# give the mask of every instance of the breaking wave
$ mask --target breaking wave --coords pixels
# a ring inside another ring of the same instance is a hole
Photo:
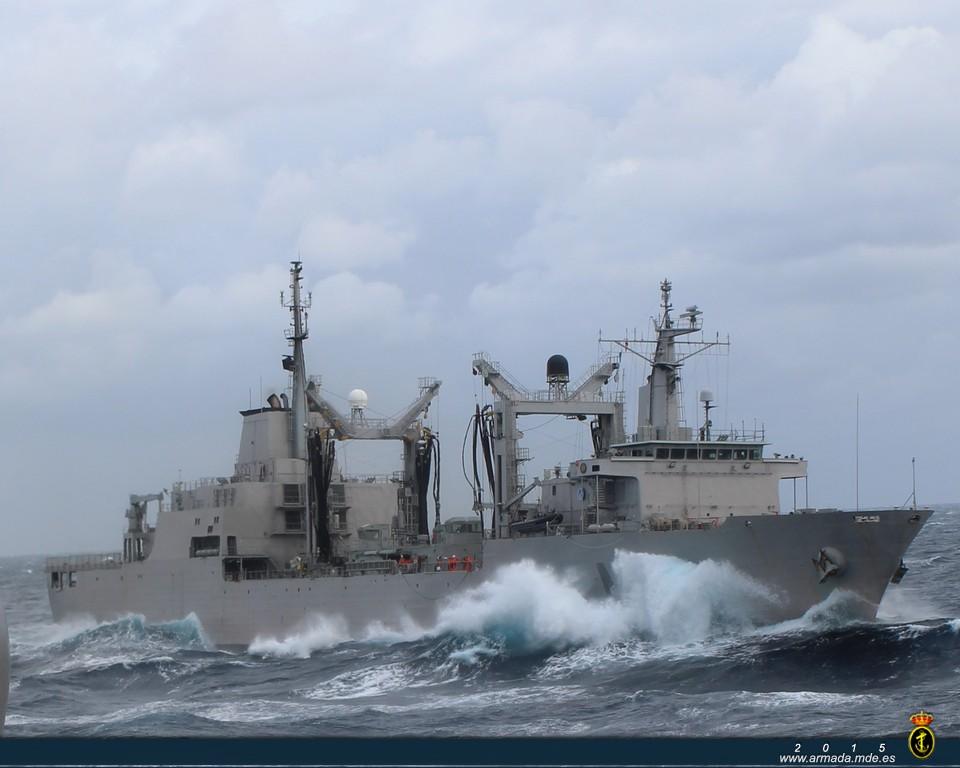
[[[346,622],[341,616],[312,616],[292,633],[282,638],[258,635],[247,649],[250,654],[258,656],[284,658],[308,658],[316,651],[329,648],[352,639],[348,631]]]
[[[81,624],[71,633],[55,641],[62,649],[70,651],[89,646],[144,646],[200,649],[207,650],[213,647],[206,635],[201,623],[194,613],[183,618],[166,622],[148,623],[143,615],[131,614],[112,621],[88,625]]]
[[[473,641],[450,651],[454,659],[469,663],[501,653],[519,654],[586,645],[604,645],[638,636],[666,644],[680,644],[754,627],[778,597],[728,564],[707,560],[696,564],[668,556],[618,552],[613,564],[614,596],[604,599],[588,599],[578,589],[573,579],[550,568],[527,560],[501,567],[489,580],[448,600],[441,609],[435,626],[424,630],[411,621],[396,630],[376,624],[352,635],[342,617],[313,617],[284,638],[258,636],[247,650],[253,655],[305,659],[315,652],[349,641],[399,643],[448,636]]]
[[[439,632],[480,635],[491,638],[508,651],[527,652],[587,645],[604,645],[638,636],[669,645],[703,640],[709,636],[752,627],[778,598],[763,586],[724,563],[709,561],[692,563],[668,556],[618,552],[614,562],[615,596],[599,600],[586,599],[571,580],[551,569],[526,560],[501,568],[491,580],[458,597],[441,610],[437,628]]]

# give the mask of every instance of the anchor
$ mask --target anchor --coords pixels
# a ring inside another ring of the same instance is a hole
[[[819,550],[818,556],[811,559],[820,577],[818,582],[822,583],[830,577],[843,575],[842,574],[846,566],[846,561],[843,555],[839,551],[832,547],[824,547]]]

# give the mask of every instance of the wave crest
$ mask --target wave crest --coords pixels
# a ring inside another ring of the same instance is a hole
[[[727,564],[709,560],[693,563],[668,556],[618,552],[612,565],[615,582],[614,597],[594,601],[583,596],[570,579],[548,567],[526,560],[500,568],[492,579],[453,599],[441,610],[437,630],[442,633],[483,635],[497,639],[507,650],[535,651],[582,645],[604,645],[640,634],[667,645],[702,640],[713,634],[753,627],[777,597],[767,589]]]

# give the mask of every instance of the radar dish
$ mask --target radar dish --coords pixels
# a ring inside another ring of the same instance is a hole
[[[569,364],[566,358],[560,354],[555,354],[548,359],[546,368],[547,378],[547,382],[569,382]]]
[[[348,396],[348,400],[352,409],[366,409],[368,402],[368,394],[362,389],[357,388],[350,391]]]

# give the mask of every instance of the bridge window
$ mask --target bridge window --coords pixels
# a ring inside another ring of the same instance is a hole
[[[667,448],[656,448],[656,459],[667,459],[669,455],[669,452]]]
[[[755,447],[750,449],[750,458],[753,460],[761,460],[762,456],[762,447]]]
[[[705,460],[716,460],[717,456],[717,450],[714,448],[705,448],[702,452],[702,458]]]
[[[686,460],[698,460],[699,456],[698,455],[698,448],[687,448],[686,451]]]
[[[283,503],[286,505],[296,505],[301,503],[301,486],[298,484],[283,484]]]
[[[685,450],[682,448],[672,448],[670,452],[670,459],[684,459],[685,455]]]
[[[218,556],[220,549],[220,536],[201,536],[191,538],[190,551],[190,557],[201,557]]]
[[[730,460],[732,457],[732,453],[731,449],[719,449],[719,460]]]
[[[748,456],[748,451],[745,449],[734,449],[734,459],[739,461],[743,461],[747,460]]]

